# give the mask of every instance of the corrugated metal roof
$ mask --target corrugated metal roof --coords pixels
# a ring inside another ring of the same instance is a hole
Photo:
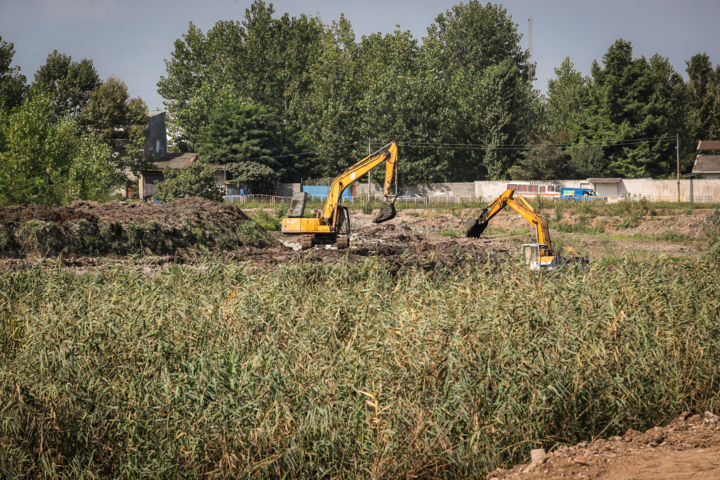
[[[148,170],[163,170],[167,167],[176,170],[181,169],[193,161],[197,157],[197,153],[169,153],[160,157],[155,161],[150,163],[156,168],[151,168]]]
[[[700,141],[698,145],[697,150],[720,150],[720,140],[710,140],[706,141]]]
[[[619,178],[589,178],[587,181],[594,184],[618,184],[623,179]]]
[[[703,173],[720,173],[720,155],[698,155],[694,164],[692,172],[696,174]]]

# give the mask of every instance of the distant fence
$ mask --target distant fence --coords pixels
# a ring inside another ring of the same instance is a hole
[[[680,203],[720,203],[720,194],[713,194],[711,195],[618,195],[605,197],[607,203],[615,203],[623,201],[637,202],[639,201]]]
[[[436,204],[468,204],[472,203],[484,206],[494,199],[491,198],[455,195],[430,195],[426,196],[404,196],[398,197],[396,203],[401,204],[413,204],[418,206]],[[635,202],[644,200],[650,202],[678,202],[678,195],[613,195],[615,196],[595,197],[590,196],[582,198],[579,202],[594,203],[615,203],[623,201]],[[273,204],[278,203],[291,203],[292,197],[286,196],[261,195],[230,195],[225,197],[227,202],[248,203],[257,202]],[[363,204],[369,201],[375,203],[382,202],[385,197],[381,194],[371,195],[343,196],[341,203],[358,203]],[[720,203],[720,194],[712,195],[696,195],[692,196],[680,195],[679,202],[710,203]],[[314,194],[308,194],[308,201],[326,202],[328,195]],[[525,197],[529,200],[535,200],[535,196],[526,194]]]

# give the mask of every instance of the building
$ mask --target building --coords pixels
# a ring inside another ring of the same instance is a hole
[[[615,196],[619,194],[618,189],[619,184],[623,180],[620,178],[589,178],[588,181],[592,186],[594,190],[596,195],[602,197]]]
[[[701,175],[706,179],[720,179],[720,155],[697,155],[690,176],[696,176]],[[697,148],[698,151],[720,151],[720,141],[716,140],[711,141],[700,141]]]
[[[720,179],[720,155],[698,155],[693,166],[692,173],[694,176],[701,175],[706,179]]]
[[[148,113],[149,121],[147,127],[145,128],[146,138],[145,153],[147,158],[152,158],[163,155],[167,153],[167,136],[166,123],[165,119],[166,115],[166,111],[152,111]]]

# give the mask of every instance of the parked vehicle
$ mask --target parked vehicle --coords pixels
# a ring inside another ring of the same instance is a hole
[[[560,195],[555,201],[578,202],[605,202],[605,197],[598,197],[593,189],[585,188],[562,188]]]

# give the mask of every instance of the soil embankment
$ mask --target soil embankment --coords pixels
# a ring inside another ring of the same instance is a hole
[[[622,437],[614,437],[609,440],[599,439],[589,443],[584,442],[572,447],[563,447],[547,454],[540,450],[533,451],[533,462],[519,465],[510,470],[499,469],[487,475],[488,480],[518,479],[527,480],[579,478],[620,479],[715,479],[720,478],[720,418],[708,411],[703,415],[690,415],[685,413],[665,427],[656,427],[643,432],[630,430]]]
[[[185,198],[164,205],[114,201],[104,204],[80,201],[64,206],[21,205],[0,209],[0,256],[7,258],[39,257],[124,255],[141,253],[150,255],[163,254],[176,254],[184,249],[197,249],[205,251],[231,250],[246,246],[269,247],[277,243],[260,227],[235,206],[194,198]]]

